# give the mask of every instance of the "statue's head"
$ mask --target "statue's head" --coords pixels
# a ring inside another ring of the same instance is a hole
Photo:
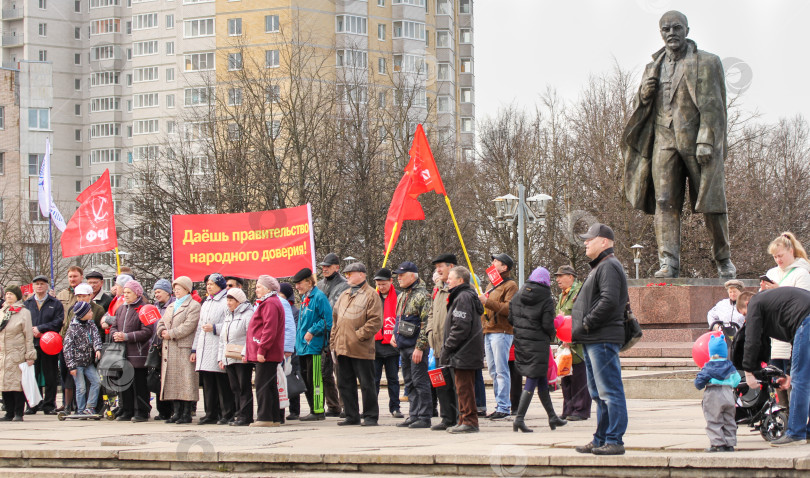
[[[666,47],[671,51],[677,51],[684,47],[686,42],[686,38],[689,32],[688,23],[686,16],[680,12],[676,11],[669,11],[662,16],[659,22],[659,26],[662,38],[665,42]]]

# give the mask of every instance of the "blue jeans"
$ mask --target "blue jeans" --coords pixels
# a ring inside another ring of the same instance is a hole
[[[482,369],[476,369],[475,371],[474,390],[476,406],[478,409],[478,411],[485,412],[486,410],[486,392],[485,385],[483,377]]]
[[[584,348],[588,387],[591,398],[597,403],[597,426],[593,441],[594,445],[599,446],[606,444],[623,444],[622,438],[626,430],[628,422],[628,416],[623,386],[619,356],[620,345],[612,343],[598,343],[594,344],[584,344]]]
[[[790,410],[786,434],[792,438],[804,440],[810,435],[810,425],[808,425],[808,416],[810,416],[810,317],[806,317],[797,330],[794,337],[791,361],[791,382],[792,390],[790,396]]]
[[[496,406],[495,411],[510,414],[511,412],[510,387],[510,375],[508,363],[509,353],[513,340],[513,336],[505,333],[491,333],[484,335],[485,349],[488,369],[493,382],[493,386],[496,402]]]
[[[77,373],[74,379],[76,387],[76,393],[77,411],[81,412],[87,408],[95,410],[96,406],[96,402],[99,395],[100,385],[99,374],[94,364],[89,366],[76,368]],[[88,395],[85,379],[90,382],[89,393]]]

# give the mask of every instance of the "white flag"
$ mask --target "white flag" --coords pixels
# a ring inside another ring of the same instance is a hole
[[[46,152],[42,164],[40,168],[38,184],[39,206],[41,212],[44,217],[50,217],[60,231],[64,231],[66,228],[65,220],[54,203],[51,190],[50,155],[51,148],[48,137],[46,139]]]

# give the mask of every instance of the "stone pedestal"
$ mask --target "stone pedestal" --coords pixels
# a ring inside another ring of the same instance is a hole
[[[659,279],[628,280],[631,307],[640,322],[644,335],[640,344],[654,342],[692,342],[708,330],[707,313],[720,300],[729,297],[720,279],[672,279],[665,281],[669,286],[648,286],[649,283],[656,284],[665,282]],[[747,290],[756,291],[759,285],[757,280],[744,280]]]

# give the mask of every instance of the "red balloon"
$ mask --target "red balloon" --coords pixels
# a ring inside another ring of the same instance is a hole
[[[138,312],[139,318],[142,323],[147,326],[151,325],[161,319],[161,315],[159,309],[155,306],[151,304],[148,304],[141,307]]]
[[[57,333],[53,331],[50,331],[43,334],[40,339],[40,347],[44,353],[51,355],[57,355],[62,349],[63,344],[62,341],[62,337]]]
[[[698,367],[702,368],[706,362],[710,359],[708,347],[710,337],[715,336],[722,336],[722,331],[714,331],[712,332],[707,332],[700,336],[695,342],[692,349],[692,358]]]
[[[568,316],[564,316],[562,323],[557,330],[557,337],[565,343],[572,343],[572,320],[571,316],[566,315]]]

